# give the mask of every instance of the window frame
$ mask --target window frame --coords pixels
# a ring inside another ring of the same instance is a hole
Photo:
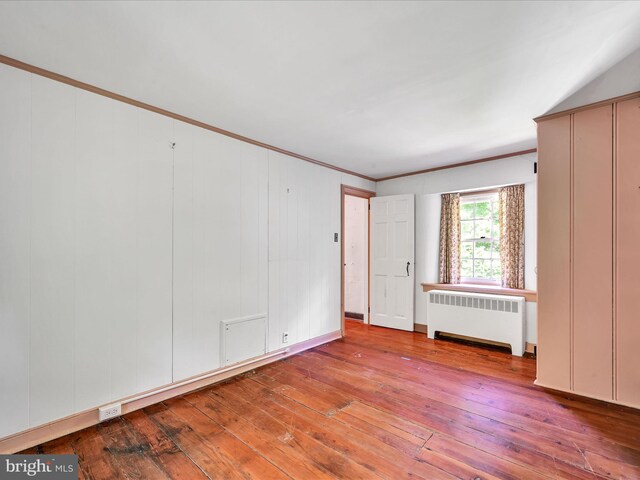
[[[499,195],[499,189],[486,190],[460,193],[460,210],[463,204],[472,201],[476,203],[486,198],[499,203],[498,193]],[[469,220],[462,220],[462,212],[460,212],[461,235],[460,233],[461,265],[462,263],[462,244],[468,242],[473,242],[474,246],[474,255],[472,258],[472,262],[476,260],[482,260],[482,258],[475,257],[475,243],[482,242],[497,243],[500,247],[500,236],[499,225],[497,235],[492,231],[492,237],[488,238],[483,238],[463,239],[462,234],[462,223]],[[502,264],[500,267],[500,277],[491,279],[474,277],[464,277],[461,275],[459,280],[461,284],[476,285],[480,285],[501,286]],[[489,260],[494,260],[493,251]],[[473,222],[477,220],[474,213]]]

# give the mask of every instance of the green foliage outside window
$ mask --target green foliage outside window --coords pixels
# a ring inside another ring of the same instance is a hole
[[[460,212],[461,224],[461,278],[466,279],[473,279],[485,281],[500,281],[501,275],[499,234],[500,234],[498,198],[496,194],[478,197],[461,198]]]

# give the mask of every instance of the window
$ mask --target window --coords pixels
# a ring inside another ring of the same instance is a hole
[[[498,192],[494,193],[480,193],[460,197],[461,247],[461,283],[480,283],[499,284],[501,280],[499,207]]]

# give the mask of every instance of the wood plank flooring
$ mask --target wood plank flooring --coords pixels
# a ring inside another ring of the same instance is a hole
[[[536,361],[478,347],[427,339],[425,335],[373,327],[357,322],[347,322],[347,337],[217,385],[149,407],[42,445],[29,452],[78,453],[82,479],[305,479],[328,478],[353,479],[546,479],[596,479],[601,478],[640,479],[640,411],[544,390],[533,385]]]

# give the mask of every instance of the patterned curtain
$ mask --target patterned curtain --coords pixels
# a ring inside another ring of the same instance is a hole
[[[460,195],[457,193],[443,194],[441,198],[440,244],[439,282],[442,283],[452,284],[459,283],[460,277],[460,239],[461,235],[460,212]]]
[[[500,251],[502,274],[502,287],[524,289],[524,185],[516,185],[501,188],[499,194],[500,236]]]

